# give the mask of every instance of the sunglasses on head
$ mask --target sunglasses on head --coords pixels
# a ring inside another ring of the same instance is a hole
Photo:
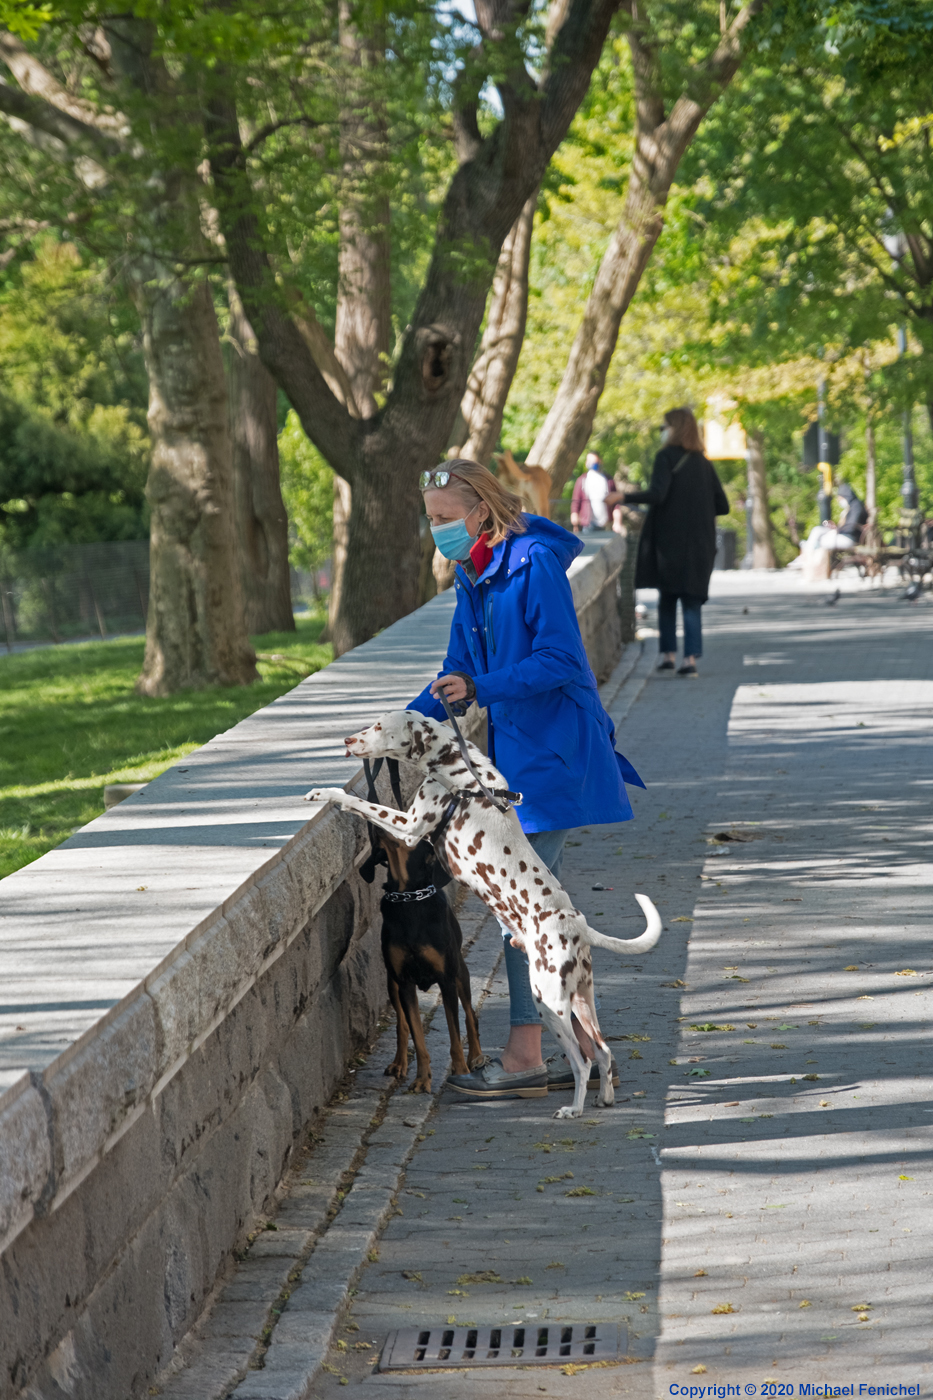
[[[437,469],[421,473],[420,486],[421,491],[434,487],[439,488],[446,487],[452,479],[460,479],[457,474],[445,469]]]

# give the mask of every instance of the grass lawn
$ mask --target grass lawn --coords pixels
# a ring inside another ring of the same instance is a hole
[[[274,633],[254,638],[261,679],[252,686],[184,692],[166,699],[135,696],[133,686],[143,661],[144,638],[63,645],[0,656],[0,878],[38,858],[103,811],[103,786],[111,782],[142,782],[151,779],[197,747],[293,687],[302,678],[326,666],[332,658],[331,646],[317,644],[324,618],[298,619],[296,633]]]

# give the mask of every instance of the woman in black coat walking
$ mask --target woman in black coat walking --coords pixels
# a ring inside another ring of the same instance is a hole
[[[624,500],[630,504],[647,504],[649,508],[640,536],[634,586],[659,589],[660,670],[676,669],[676,601],[681,600],[684,636],[684,657],[678,675],[697,676],[697,661],[702,653],[701,606],[707,599],[716,550],[715,517],[729,512],[729,503],[715,470],[706,457],[695,418],[690,408],[674,408],[665,414],[661,449],[655,457],[650,485],[646,491],[625,493]]]

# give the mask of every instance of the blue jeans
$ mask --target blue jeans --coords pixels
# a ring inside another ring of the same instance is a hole
[[[659,633],[659,650],[663,653],[677,653],[676,626],[678,597],[682,606],[684,639],[683,656],[701,657],[702,653],[701,599],[693,595],[661,592],[659,596],[658,609]]]
[[[524,951],[511,945],[511,932],[500,922],[504,942],[504,951],[510,1001],[510,1026],[540,1025],[541,1018],[531,991],[528,958]],[[563,859],[564,845],[570,833],[569,829],[527,833],[529,842],[553,875],[559,880]]]

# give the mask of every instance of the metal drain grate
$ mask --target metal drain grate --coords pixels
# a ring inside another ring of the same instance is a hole
[[[575,1323],[540,1325],[529,1324],[486,1327],[438,1327],[399,1330],[388,1337],[380,1361],[380,1370],[454,1368],[546,1364],[583,1363],[616,1358],[620,1355],[621,1327],[614,1323]]]

